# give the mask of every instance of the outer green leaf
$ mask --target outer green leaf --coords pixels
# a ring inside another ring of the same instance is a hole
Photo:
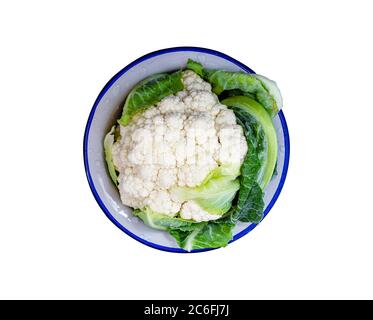
[[[257,79],[256,75],[239,72],[230,72],[218,70],[216,71],[209,71],[205,73],[208,80],[213,86],[215,94],[219,94],[226,90],[238,89],[255,96],[257,101],[264,106],[264,107],[271,116],[273,116],[278,112],[278,108],[277,103],[274,98],[263,85],[261,81]]]
[[[108,168],[110,176],[114,183],[117,185],[117,179],[118,179],[116,170],[113,162],[112,153],[112,149],[114,142],[115,138],[114,140],[115,127],[117,126],[113,126],[108,134],[105,136],[104,141],[104,148],[105,158]]]
[[[177,230],[173,230],[169,233],[175,238],[178,243],[180,247],[188,251],[195,249],[212,248],[225,247],[229,242],[232,238],[232,230],[235,224],[229,223],[216,223],[211,222],[207,223],[202,223],[197,226],[192,232],[188,232]]]
[[[187,65],[187,69],[189,69],[193,71],[199,75],[199,76],[203,77],[204,73],[204,69],[202,65],[201,64],[197,62],[192,60],[193,59],[188,59]]]
[[[258,74],[254,74],[254,76],[262,82],[263,86],[267,89],[270,94],[274,99],[276,102],[277,106],[279,110],[282,109],[283,105],[283,101],[281,93],[275,81],[274,81],[263,76]]]
[[[231,217],[232,221],[238,221],[247,222],[258,223],[262,220],[263,216],[264,206],[264,199],[263,201],[264,194],[262,190],[256,181],[253,181],[250,188],[241,188],[240,191],[237,205],[232,213]]]
[[[263,159],[265,158],[267,151],[267,145],[263,131],[259,124],[248,115],[244,115],[238,110],[236,110],[236,115],[238,122],[244,129],[248,145],[248,152],[241,168],[240,189],[236,206],[231,218],[235,221],[239,220],[245,222],[252,222],[257,223],[261,221],[263,214],[264,206],[263,193],[258,183],[261,173],[263,170]]]
[[[224,91],[239,90],[253,98],[265,107],[268,113],[272,116],[276,115],[279,110],[282,106],[282,98],[279,90],[275,82],[260,75],[241,72],[232,72],[220,70],[212,70],[204,69],[202,65],[197,62],[189,60],[187,67],[200,75],[212,85],[214,92],[218,95],[224,95]]]
[[[170,74],[156,74],[144,80],[134,87],[127,97],[123,109],[122,116],[117,122],[125,127],[131,120],[135,114],[141,112],[158,102],[165,97],[178,92],[184,88],[181,77],[182,77],[181,71]]]

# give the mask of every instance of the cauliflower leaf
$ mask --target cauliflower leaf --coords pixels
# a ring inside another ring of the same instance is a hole
[[[193,71],[201,77],[203,78],[204,76],[204,67],[199,63],[191,59],[188,59],[187,64],[187,68]]]
[[[121,118],[117,122],[124,126],[128,125],[135,114],[143,112],[144,110],[158,102],[165,97],[178,92],[184,89],[184,86],[182,80],[182,72],[180,71],[170,74],[164,73],[151,76],[145,79],[135,86],[128,95],[125,102]]]
[[[223,166],[215,169],[211,172],[199,186],[193,187],[175,187],[171,189],[172,196],[182,202],[190,200],[193,200],[206,211],[211,214],[222,215],[229,211],[236,193],[240,187],[239,179],[235,179],[240,175],[240,168],[236,166]]]
[[[229,241],[233,238],[232,231],[234,224],[226,221],[216,222],[211,221],[208,223],[199,223],[192,232],[184,231],[176,229],[168,232],[173,236],[180,247],[187,251],[190,251],[195,249],[214,248],[224,247],[228,245]]]
[[[243,91],[244,95],[249,94],[264,107],[271,116],[275,116],[282,106],[282,99],[281,94],[275,82],[267,78],[260,75],[241,72],[232,72],[220,70],[214,70],[204,69],[202,65],[190,59],[187,64],[187,68],[199,74],[212,85],[214,92],[218,95],[224,95],[224,91],[237,89]]]

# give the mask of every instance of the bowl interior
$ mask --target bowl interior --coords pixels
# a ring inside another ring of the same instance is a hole
[[[156,73],[171,71],[185,67],[186,61],[190,58],[200,62],[208,68],[251,72],[244,66],[225,56],[206,52],[190,51],[183,51],[165,52],[151,55],[141,58],[119,72],[105,87],[96,101],[87,124],[84,147],[85,162],[88,179],[92,190],[97,201],[106,214],[119,228],[139,241],[156,248],[171,251],[181,251],[173,238],[165,232],[152,229],[144,224],[136,217],[132,216],[132,210],[121,203],[118,191],[112,182],[107,171],[103,150],[103,140],[105,135],[120,116],[122,107],[126,96],[132,87],[144,78]],[[277,132],[279,149],[277,168],[278,175],[268,185],[265,194],[266,215],[278,197],[287,169],[286,153],[287,133],[286,124],[282,112],[274,118],[274,124]],[[255,227],[249,223],[238,223],[234,230],[234,241]]]

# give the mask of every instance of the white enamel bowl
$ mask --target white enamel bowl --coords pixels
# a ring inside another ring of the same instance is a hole
[[[165,232],[152,229],[144,224],[137,218],[132,215],[131,209],[123,205],[120,200],[118,191],[112,182],[108,174],[103,153],[103,140],[105,135],[120,116],[123,103],[130,89],[141,80],[153,74],[176,70],[184,67],[188,58],[201,62],[207,68],[254,73],[251,69],[240,62],[222,53],[204,48],[192,47],[176,47],[162,50],[148,54],[131,63],[115,75],[102,90],[95,101],[87,122],[84,138],[84,163],[89,184],[93,194],[101,208],[110,220],[125,233],[142,243],[154,248],[171,252],[186,252],[178,247],[174,239]],[[265,191],[265,208],[264,217],[270,211],[279,196],[285,180],[288,166],[290,148],[288,131],[284,115],[282,111],[274,119],[274,124],[277,131],[279,148],[277,168],[278,175],[272,180]],[[244,223],[238,223],[234,230],[234,242],[255,228],[256,224]],[[209,249],[191,251],[196,252],[209,250]]]

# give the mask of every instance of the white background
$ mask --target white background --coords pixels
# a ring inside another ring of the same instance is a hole
[[[168,299],[351,298],[373,298],[373,187],[372,117],[373,25],[371,1],[135,1],[2,1],[0,5],[0,148],[0,298],[61,298]],[[150,51],[180,45],[204,46],[224,52],[278,82],[284,97],[284,111],[290,129],[291,155],[288,177],[280,198],[264,222],[250,234],[227,248],[201,254],[170,254],[147,247],[126,236],[108,220],[94,200],[85,177],[82,155],[82,139],[87,118],[96,96],[108,80],[129,62]]]

